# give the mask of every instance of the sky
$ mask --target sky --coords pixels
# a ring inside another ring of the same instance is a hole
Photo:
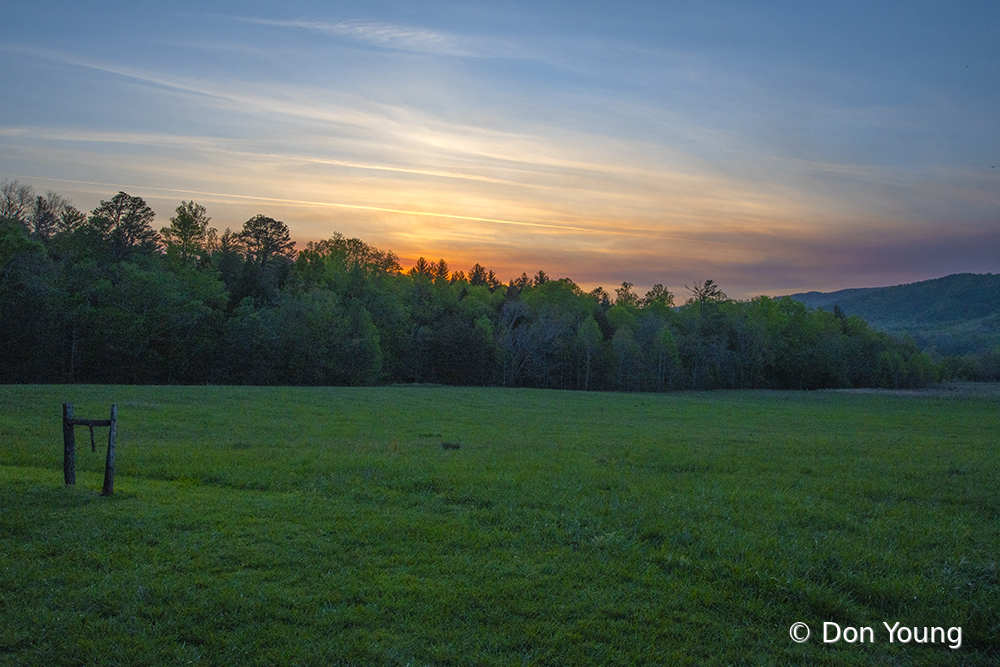
[[[408,268],[420,255],[465,271],[477,261],[505,279],[544,270],[551,278],[569,277],[586,289],[632,283],[639,292],[661,283],[683,299],[693,282],[712,279],[734,298],[908,283],[960,272],[1000,273],[1000,2],[877,1],[529,2],[221,2],[15,1],[5,3],[0,34],[0,177],[60,193],[88,212],[120,190],[146,198],[164,227],[181,200],[202,203],[220,232],[261,213],[285,221],[299,246],[340,233],[395,252]]]

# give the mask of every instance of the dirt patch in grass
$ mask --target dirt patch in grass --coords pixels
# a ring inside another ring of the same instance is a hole
[[[821,390],[835,393],[858,394],[871,394],[891,396],[906,396],[939,398],[944,397],[981,397],[1000,396],[1000,383],[951,382],[918,389],[885,389],[869,388]]]

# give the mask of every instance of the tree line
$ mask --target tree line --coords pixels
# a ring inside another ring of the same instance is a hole
[[[843,313],[814,310],[790,298],[729,299],[712,279],[688,286],[683,304],[661,284],[641,295],[626,281],[611,293],[599,287],[588,293],[568,278],[552,279],[543,271],[504,281],[478,262],[466,272],[422,258],[406,271],[395,254],[338,233],[297,251],[284,222],[256,214],[237,231],[213,229],[204,205],[182,201],[165,227],[154,229],[155,214],[142,198],[119,192],[86,215],[57,193],[38,194],[29,186],[6,180],[0,192],[0,381],[7,383],[77,383],[315,385],[359,385],[413,383],[630,391],[731,388],[801,389],[867,387],[914,387],[937,381],[943,368],[910,341],[894,339]]]

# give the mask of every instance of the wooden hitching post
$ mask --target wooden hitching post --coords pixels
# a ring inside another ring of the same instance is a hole
[[[65,485],[75,485],[75,442],[73,418],[73,404],[64,403],[63,408],[64,464],[64,477]]]
[[[116,428],[117,414],[117,407],[114,403],[111,407],[110,418],[110,427],[109,432],[105,474],[102,495],[107,496],[112,495],[113,491],[115,463]]]
[[[117,430],[117,407],[115,403],[111,407],[110,420],[75,419],[73,404],[63,403],[64,467],[64,479],[66,485],[75,485],[75,443],[74,426],[81,425],[89,427],[91,435],[92,449],[94,445],[93,434],[93,428],[106,426],[111,427],[109,431],[105,473],[102,495],[109,496],[113,493],[115,462],[115,453]]]

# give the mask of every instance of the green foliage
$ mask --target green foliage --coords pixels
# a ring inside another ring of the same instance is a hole
[[[159,249],[160,237],[151,226],[155,213],[142,198],[120,192],[110,200],[103,201],[95,208],[86,224],[87,230],[106,243],[112,258],[116,261],[130,258],[137,253],[152,253]]]
[[[703,282],[695,282],[693,287],[685,287],[693,294],[688,300],[688,305],[697,304],[704,308],[706,304],[713,303],[718,303],[728,300],[727,296],[721,289],[719,285],[712,280],[709,279]]]
[[[632,391],[636,389],[640,365],[640,356],[641,352],[639,346],[635,340],[632,330],[627,324],[617,329],[610,344],[616,360],[616,374],[615,379],[616,389],[624,391]]]
[[[926,281],[890,287],[847,290],[826,294],[816,293],[792,295],[812,306],[832,310],[836,308],[848,314],[860,316],[876,328],[895,336],[909,335],[923,348],[940,355],[985,354],[1000,343],[1000,275],[963,273]]]
[[[647,292],[641,303],[645,310],[664,316],[671,312],[674,307],[674,295],[661,284],[655,284],[651,290]]]
[[[85,386],[0,386],[0,661],[4,664],[226,664],[733,665],[994,665],[1000,628],[997,515],[997,394],[935,390],[912,396],[887,393],[716,392],[656,395],[435,387],[294,388]],[[104,457],[79,447],[77,487],[62,487],[60,402],[74,402],[78,416],[102,417],[113,402],[119,408],[118,471],[114,497],[99,497]],[[962,626],[962,646],[888,643],[882,621],[913,626]],[[824,621],[875,628],[876,643],[824,645],[817,636]],[[787,628],[798,620],[814,628],[811,642],[791,642]]]
[[[635,327],[637,318],[636,312],[630,307],[616,303],[607,311],[606,316],[607,321],[613,330],[617,331],[623,328],[633,329]]]
[[[65,276],[67,293],[75,297],[74,306],[63,314],[70,339],[69,354],[62,369],[71,381],[88,378],[106,382],[119,381],[138,383],[163,381],[168,383],[196,379],[207,380],[205,363],[211,363],[215,334],[222,320],[221,310],[226,300],[222,287],[214,277],[195,274],[180,275],[162,269],[157,263],[122,262],[103,267],[92,264],[82,264]]]
[[[589,389],[591,371],[592,359],[599,351],[603,342],[603,336],[598,324],[592,315],[588,315],[588,317],[580,323],[577,332],[577,343],[583,354],[585,361],[584,383],[583,388],[585,390]]]
[[[628,282],[623,282],[621,286],[616,291],[615,305],[629,309],[635,309],[639,307],[641,303],[639,296],[632,290],[633,284]]]
[[[422,258],[405,274],[395,254],[341,234],[310,244],[296,255],[286,224],[261,214],[253,217],[237,232],[214,233],[203,205],[183,201],[163,233],[167,252],[157,251],[160,238],[150,227],[154,214],[141,198],[121,193],[101,204],[84,224],[53,222],[54,211],[70,212],[71,206],[54,192],[40,199],[18,184],[6,183],[1,204],[19,217],[3,222],[0,310],[4,315],[2,346],[19,359],[0,368],[0,379],[8,382],[215,383],[316,385],[409,382],[599,390],[662,391],[670,389],[884,387],[917,387],[945,377],[992,377],[991,360],[957,360],[943,364],[910,340],[896,340],[839,311],[831,314],[788,298],[734,302],[711,280],[695,283],[687,305],[677,308],[669,290],[658,284],[641,299],[626,281],[611,296],[600,287],[587,294],[568,278],[552,279],[542,270],[502,284],[494,272],[476,263],[465,273]]]
[[[240,235],[246,249],[248,260],[260,267],[264,266],[273,258],[280,257],[293,258],[295,242],[291,241],[289,229],[284,223],[259,213],[246,222]]]
[[[307,281],[320,282],[325,273],[327,280],[334,280],[334,275],[347,274],[359,275],[365,278],[371,278],[381,274],[397,274],[402,271],[398,258],[394,253],[377,249],[356,238],[347,238],[338,232],[330,239],[308,243],[305,250],[299,253],[297,261],[297,276]]]
[[[58,345],[58,331],[59,314],[57,308],[58,294],[55,287],[55,276],[44,246],[29,237],[26,228],[15,219],[0,219],[0,361],[0,381],[15,381],[19,378],[30,378],[36,381],[59,381],[48,356],[53,346]]]
[[[672,331],[667,324],[661,324],[655,330],[651,342],[647,348],[650,352],[650,357],[655,367],[655,379],[654,390],[659,391],[673,387],[674,377],[680,366],[680,360],[678,347]]]
[[[176,215],[170,219],[171,225],[162,229],[160,233],[166,244],[168,254],[174,257],[184,267],[201,261],[212,244],[216,231],[208,226],[210,219],[207,215],[205,207],[192,201],[188,202],[183,202],[176,208]]]

